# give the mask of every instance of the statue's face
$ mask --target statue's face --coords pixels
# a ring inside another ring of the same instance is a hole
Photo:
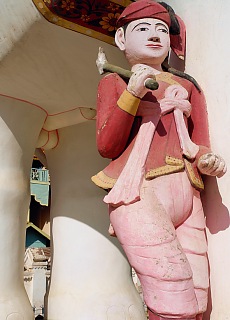
[[[124,37],[123,49],[127,58],[131,65],[134,65],[138,63],[142,63],[148,65],[161,64],[167,56],[170,49],[170,42],[169,29],[166,23],[160,20],[152,18],[146,18],[142,19],[139,19],[131,22],[127,27]]]

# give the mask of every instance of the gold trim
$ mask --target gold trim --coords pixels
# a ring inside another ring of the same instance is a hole
[[[110,0],[110,1],[119,5],[125,7],[132,3],[132,1],[128,0]]]
[[[50,236],[46,233],[43,231],[38,227],[31,222],[27,222],[26,228],[27,230],[30,226],[31,227],[37,231],[42,235],[48,239],[49,240],[50,240]]]
[[[196,188],[201,189],[199,190],[204,190],[204,184],[201,177],[197,177],[194,172],[194,170],[191,163],[186,159],[184,159],[186,171],[187,171],[189,179],[192,185]]]
[[[41,1],[42,0],[33,0],[34,5],[35,5],[40,13],[50,22],[54,24],[80,33],[97,39],[103,41],[112,45],[115,45],[114,37],[105,35],[101,33],[82,26],[76,24],[62,18],[51,12],[48,7],[45,6]],[[126,3],[126,1],[123,2]]]
[[[179,55],[178,58],[184,61],[185,59],[184,55]]]
[[[172,74],[168,72],[161,72],[163,73],[156,74],[156,81],[160,81],[165,82],[171,85],[178,84],[176,85],[180,85],[176,80],[172,79],[173,74]]]
[[[140,99],[134,96],[129,92],[126,90],[124,90],[117,102],[117,104],[121,109],[134,116],[136,115],[137,111],[140,101]]]
[[[148,180],[161,176],[166,175],[171,173],[175,173],[183,171],[185,167],[184,163],[180,165],[167,165],[159,167],[155,169],[151,169],[151,170],[147,172],[145,176],[146,180]]]
[[[176,166],[182,166],[184,165],[184,161],[181,159],[175,158],[171,156],[166,156],[165,160],[166,162],[166,164]]]
[[[200,190],[204,190],[204,185],[202,180],[200,176],[200,178],[195,175],[194,170],[191,163],[186,159],[183,160],[169,156],[166,156],[165,160],[167,164],[165,165],[148,171],[145,176],[146,180],[148,180],[161,176],[173,173],[182,172],[185,168],[192,186]],[[115,184],[117,180],[108,176],[102,171],[100,171],[100,172],[91,178],[91,179],[97,186],[102,188],[106,190],[108,189],[112,189]]]
[[[146,175],[145,177],[147,180],[150,179],[164,175],[166,175],[172,173],[180,172],[180,171],[184,170],[185,166],[184,161],[180,159],[172,157],[173,156],[166,156],[165,160],[166,164],[166,165],[153,169],[149,170]]]
[[[91,178],[92,182],[94,182],[97,186],[102,188],[105,189],[112,189],[112,188],[115,184],[117,180],[117,179],[112,178],[108,176],[102,171],[99,172],[99,173],[92,177]]]

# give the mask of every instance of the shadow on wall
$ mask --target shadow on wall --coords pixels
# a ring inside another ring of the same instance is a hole
[[[95,136],[96,129],[95,126],[95,121],[83,123],[59,130],[59,145],[55,148],[46,152],[51,180],[51,192],[52,196],[51,207],[51,215],[56,217],[63,216],[83,223],[107,238],[112,243],[116,242],[113,237],[108,236],[109,218],[107,210],[107,206],[102,199],[107,193],[92,182],[91,177],[108,165],[108,160],[101,157],[96,149]],[[66,199],[64,203],[61,199]]]
[[[229,211],[227,207],[223,204],[221,195],[219,191],[217,182],[217,178],[205,176],[204,178],[205,186],[205,191],[201,193],[202,202],[206,219],[206,226],[211,234],[216,234],[229,228],[230,224],[230,220]],[[170,56],[170,65],[176,69],[184,72],[185,68],[185,61],[180,60],[176,55],[172,52]],[[212,305],[211,286],[209,289],[207,311],[205,312],[203,320],[210,320],[211,316],[212,309]]]
[[[227,207],[223,204],[221,195],[220,194],[217,183],[217,179],[214,177],[205,177],[205,190],[202,194],[202,200],[205,214],[206,218],[206,225],[209,230],[210,234],[217,234],[218,232],[226,230],[230,225],[230,220],[229,211]]]
[[[201,193],[201,196],[203,204],[205,214],[206,218],[206,224],[207,228],[211,234],[216,234],[227,229],[230,225],[230,220],[229,211],[227,207],[223,204],[221,195],[219,191],[217,182],[217,178],[205,176],[204,178],[205,186],[205,191]],[[211,316],[212,309],[212,305],[211,288],[209,289],[208,304],[207,310],[204,316],[204,320],[209,320]]]

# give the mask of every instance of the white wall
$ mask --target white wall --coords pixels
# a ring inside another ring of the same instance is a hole
[[[230,0],[167,0],[166,2],[174,8],[176,12],[182,17],[187,27],[187,45],[186,72],[194,76],[201,86],[205,93],[208,107],[210,131],[211,142],[213,151],[223,156],[230,169],[230,147],[228,142],[230,134],[230,100],[229,96],[230,88],[230,63],[229,58],[230,54],[229,25]],[[226,320],[230,319],[229,297],[230,297],[230,253],[229,246],[230,236],[229,219],[230,197],[230,176],[228,172],[222,179],[208,178],[206,182],[206,190],[204,194],[204,205],[207,218],[207,233],[209,245],[209,254],[211,277],[211,296],[209,308],[210,310],[207,314],[205,320]]]

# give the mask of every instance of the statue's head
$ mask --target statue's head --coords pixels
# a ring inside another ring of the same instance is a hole
[[[124,51],[127,59],[132,66],[138,63],[143,63],[148,65],[157,64],[162,64],[165,59],[168,55],[170,47],[184,50],[182,41],[177,41],[181,39],[181,29],[182,21],[178,19],[171,7],[162,2],[163,3],[158,3],[152,0],[139,0],[129,5],[124,11],[123,11],[118,20],[118,29],[115,36],[115,41],[120,50]]]

